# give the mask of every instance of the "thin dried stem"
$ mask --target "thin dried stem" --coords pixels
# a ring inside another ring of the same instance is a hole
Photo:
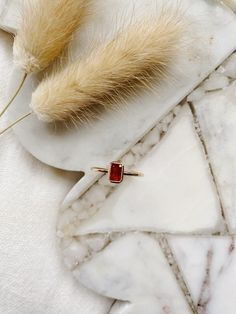
[[[31,111],[17,119],[16,121],[12,123],[7,127],[1,131],[0,132],[0,136],[2,135],[7,131],[20,122],[32,114],[32,111]]]
[[[15,93],[9,101],[5,106],[1,112],[0,113],[0,119],[3,116],[6,111],[10,106],[12,104],[16,97],[19,93],[27,77],[27,73],[25,73],[21,81],[20,82],[18,87]]]

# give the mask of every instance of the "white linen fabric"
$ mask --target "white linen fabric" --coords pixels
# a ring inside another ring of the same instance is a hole
[[[20,145],[12,131],[10,131],[0,138],[0,262],[0,314],[7,314],[75,314],[103,314],[109,311],[111,301],[96,295],[81,286],[73,279],[71,274],[64,268],[56,242],[56,226],[59,204],[78,178],[79,174],[63,172],[44,165],[28,154]],[[0,30],[0,108],[2,108],[4,96],[12,65],[12,36]],[[0,129],[7,125],[7,116],[0,118]]]

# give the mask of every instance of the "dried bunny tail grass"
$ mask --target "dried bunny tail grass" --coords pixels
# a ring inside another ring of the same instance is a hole
[[[183,33],[183,24],[182,20],[183,16],[178,12],[164,11],[158,19],[149,18],[131,25],[118,34],[111,42],[100,47],[91,54],[87,59],[76,61],[60,72],[53,75],[44,80],[38,87],[32,96],[31,107],[40,120],[49,122],[58,121],[81,121],[88,120],[96,115],[100,108],[107,109],[117,108],[121,102],[125,101],[130,97],[134,95],[142,89],[152,87],[153,83],[158,82],[166,77],[171,62],[174,61],[180,50],[180,40]]]
[[[46,68],[62,51],[71,39],[73,33],[83,22],[88,13],[88,7],[90,0],[24,0],[24,5],[22,13],[22,18],[17,35],[15,38],[13,50],[15,64],[21,68],[27,73],[37,72]]]

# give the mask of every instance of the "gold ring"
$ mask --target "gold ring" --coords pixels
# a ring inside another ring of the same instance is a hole
[[[131,176],[142,176],[144,175],[140,172],[134,171],[125,171],[124,166],[120,161],[114,161],[110,163],[110,167],[109,168],[93,167],[90,169],[92,170],[103,173],[108,173],[109,179],[111,183],[115,183],[117,184],[122,182],[123,180],[124,175]]]

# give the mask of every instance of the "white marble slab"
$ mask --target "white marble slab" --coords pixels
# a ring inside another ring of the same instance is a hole
[[[181,5],[186,16],[187,25],[186,29],[185,48],[181,50],[180,59],[175,62],[167,83],[162,86],[157,95],[153,93],[141,96],[130,102],[124,111],[113,113],[104,113],[100,120],[88,126],[81,126],[76,129],[56,131],[54,127],[40,123],[35,117],[29,118],[16,127],[15,131],[24,147],[38,159],[50,165],[68,170],[83,170],[86,174],[75,189],[78,196],[77,190],[82,194],[99,176],[90,172],[90,167],[96,165],[106,166],[112,160],[117,159],[131,147],[149,130],[158,122],[160,118],[186,96],[189,92],[236,48],[236,38],[233,31],[236,27],[236,19],[232,12],[215,1],[201,0],[182,0]],[[87,54],[93,42],[102,41],[101,37],[108,39],[114,32],[114,19],[119,23],[128,22],[131,15],[135,18],[143,14],[158,14],[158,7],[162,5],[174,5],[175,1],[141,0],[132,1],[128,0],[117,1],[113,0],[96,1],[95,9],[96,14],[86,26],[76,40],[72,54],[81,55]],[[13,105],[10,112],[11,121],[28,110],[31,94],[38,82],[37,78],[31,77]],[[9,93],[13,92],[19,80],[16,72],[14,72]],[[101,34],[107,34],[107,36],[101,36]]]
[[[210,233],[221,230],[221,220],[220,207],[216,193],[210,174],[203,150],[194,128],[191,111],[185,106],[174,121],[168,132],[159,144],[154,147],[135,167],[145,175],[139,178],[135,177],[126,177],[123,183],[117,187],[103,203],[97,213],[88,219],[78,224],[75,234],[78,235],[94,233],[102,233],[133,230],[137,230],[157,232],[171,232],[186,233],[190,232],[197,233],[201,232]]]
[[[152,299],[149,305],[150,308],[158,303],[160,308],[166,308],[171,313],[180,314],[191,313],[180,289],[177,284],[174,276],[159,246],[158,242],[151,237],[142,233],[126,234],[113,242],[89,261],[79,266],[74,272],[79,281],[87,287],[100,294],[109,297],[126,301],[139,302],[148,298]]]
[[[121,302],[117,301],[114,305],[109,313],[110,314],[158,314],[162,314],[169,311],[169,306],[161,306],[160,302],[154,299],[147,298],[147,299],[140,300],[139,302],[133,303],[125,302]],[[186,312],[189,313],[189,311]]]
[[[231,314],[235,314],[236,310],[235,300],[236,280],[235,282],[236,270],[236,261],[235,238],[228,237],[222,238],[198,238],[170,237],[169,241],[180,268],[185,278],[195,303],[198,307],[198,313],[211,314],[220,314],[224,313]]]
[[[13,33],[15,34],[17,30],[19,18],[20,18],[20,10],[22,3],[22,1],[18,0],[0,0],[0,28],[8,32]]]
[[[200,237],[192,238],[171,236],[169,241],[195,305],[198,309],[196,313],[202,314],[235,313],[234,289],[235,267],[235,239],[228,237],[203,237],[203,230]],[[222,203],[225,210],[224,194],[233,204],[234,194],[233,184],[234,172],[233,164],[236,154],[234,147],[234,133],[235,117],[234,102],[236,98],[235,91],[236,65],[236,54],[234,54],[224,63],[187,98],[194,104],[197,116],[201,122],[201,127],[199,131],[203,132],[203,138],[206,142],[213,170],[217,181]],[[77,232],[82,225],[76,210],[82,204],[75,202],[70,209],[63,213],[64,217],[59,225],[62,226],[61,242],[63,254],[67,259],[66,264],[72,269],[87,259],[95,259],[103,253],[109,241],[115,241],[120,235],[109,233],[79,236]],[[192,118],[190,112],[184,107],[183,111],[177,109],[178,115],[164,138],[159,139],[161,129],[157,132],[159,126],[163,125],[163,130],[167,130],[169,126],[161,123],[149,134],[153,145],[158,145],[152,149],[157,150],[162,159],[167,162],[178,155],[175,151],[171,151],[172,142],[175,148],[187,143],[193,145],[196,141],[196,134],[192,124]],[[155,299],[149,299],[145,296],[132,303],[126,302],[117,302],[111,310],[112,314],[142,314],[146,306],[151,314],[164,313],[169,311],[168,307],[164,308],[155,304]],[[94,204],[104,202],[107,187],[105,177],[81,198]],[[142,155],[147,142],[143,140],[130,151]],[[193,179],[192,170],[199,172],[198,163],[195,159],[194,164],[189,171],[189,176]],[[219,165],[211,160],[211,147],[215,148],[213,156],[220,156]],[[126,157],[127,162],[132,165],[131,161],[136,159],[135,155],[129,153]],[[118,211],[114,214],[111,206],[108,217],[119,215]],[[165,154],[161,154],[163,142],[168,149]],[[144,201],[141,212],[148,216]],[[104,282],[103,272],[97,282]],[[164,119],[170,122],[173,118],[173,114]],[[142,195],[149,189],[149,185],[145,185]],[[181,202],[176,201],[175,208],[181,207]],[[178,183],[182,184],[182,180],[187,184],[183,179],[177,176]],[[207,211],[201,215],[203,219],[208,217]],[[191,159],[187,159],[182,163],[187,166]],[[163,163],[158,161],[159,168],[163,170]],[[192,154],[196,157],[199,153],[199,148]],[[229,220],[234,222],[233,216],[226,215]],[[89,215],[80,218],[90,221]],[[207,165],[205,156],[203,154],[203,164]],[[176,174],[171,167],[172,176],[176,178]],[[224,180],[219,180],[222,170]],[[132,218],[135,222],[136,217],[128,216],[127,220]],[[86,255],[82,246],[86,243]],[[126,250],[122,251],[120,258],[124,256]],[[174,212],[167,212],[168,216],[172,216]],[[161,179],[165,181],[166,175],[162,175]],[[148,153],[140,164],[148,158]],[[156,193],[152,192],[152,197],[156,198]],[[195,188],[200,193],[202,189]],[[117,267],[116,275],[120,273]],[[176,273],[178,269],[172,267]],[[91,283],[94,278],[91,274]],[[156,166],[156,162],[150,163]],[[180,167],[180,173],[184,173]],[[186,196],[182,197],[186,202]],[[83,216],[87,213],[79,213]],[[212,229],[212,233],[218,231]],[[192,219],[196,220],[193,214]],[[154,179],[156,174],[154,169]],[[176,194],[171,191],[171,195]],[[178,131],[182,130],[182,134]],[[169,197],[165,196],[165,200]]]
[[[217,182],[226,216],[229,227],[232,233],[236,231],[236,159],[236,147],[235,143],[236,139],[236,106],[235,102],[236,96],[236,82],[232,82],[230,86],[220,90],[212,91],[206,94],[199,100],[193,101],[200,124],[204,139],[207,146],[209,156]],[[234,71],[232,71],[236,65],[235,55],[233,55],[228,62],[232,63],[229,69],[226,64],[218,70],[224,72],[229,76],[233,76]]]

